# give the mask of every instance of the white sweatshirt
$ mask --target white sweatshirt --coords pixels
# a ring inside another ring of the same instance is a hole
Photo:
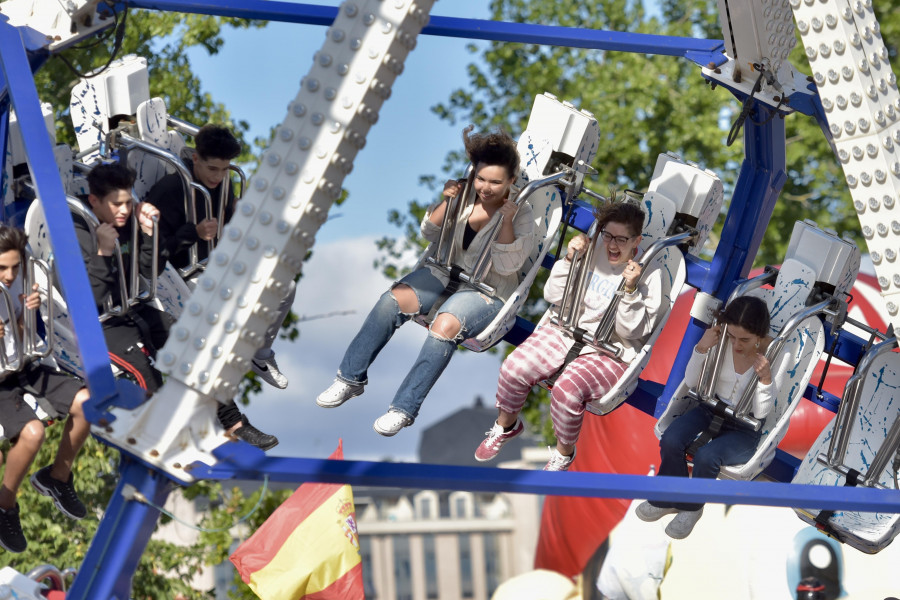
[[[623,349],[621,360],[627,363],[633,359],[649,337],[659,316],[662,303],[662,285],[660,269],[655,269],[644,276],[633,293],[624,293],[618,305],[615,327],[610,341]],[[593,335],[622,279],[621,275],[626,265],[613,266],[609,263],[605,249],[600,240],[594,253],[595,259],[588,286],[584,298],[584,308],[577,325]],[[544,298],[552,305],[542,319],[542,324],[551,317],[557,317],[571,264],[568,260],[562,259],[555,262],[544,288]],[[593,347],[586,346],[582,353],[597,352]],[[569,342],[574,343],[573,339],[566,337]]]

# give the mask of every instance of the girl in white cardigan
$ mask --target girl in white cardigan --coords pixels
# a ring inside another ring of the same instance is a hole
[[[715,393],[720,400],[733,405],[741,398],[754,374],[759,378],[753,395],[751,413],[756,419],[763,420],[773,407],[777,391],[769,362],[765,354],[772,339],[769,335],[770,317],[765,302],[758,297],[742,296],[733,300],[719,317],[719,323],[728,325],[724,360],[718,374]],[[693,478],[717,478],[721,466],[745,463],[755,452],[761,434],[749,428],[726,422],[719,434],[697,450],[693,458]],[[685,451],[699,434],[707,429],[715,414],[706,404],[699,404],[675,419],[665,430],[660,441],[661,464],[657,475],[689,477]],[[636,508],[636,515],[644,521],[655,521],[667,514],[678,513],[665,530],[668,535],[676,539],[687,537],[702,514],[703,504],[653,502],[645,501]],[[721,324],[707,329],[696,345],[685,371],[685,383],[693,389],[697,386],[703,364],[708,354],[721,343]]]
[[[504,132],[469,135],[470,126],[463,134],[467,154],[474,167],[475,200],[458,216],[453,243],[454,263],[470,274],[496,223],[500,221],[499,233],[490,246],[491,269],[482,281],[496,290],[493,297],[463,284],[441,304],[431,325],[429,334],[415,363],[398,390],[387,413],[377,419],[373,427],[380,435],[391,436],[413,423],[426,396],[449,362],[459,342],[478,335],[491,323],[519,282],[518,273],[532,251],[534,218],[529,204],[515,205],[513,184],[519,169],[519,157],[515,142]],[[405,276],[380,298],[347,350],[333,384],[318,397],[317,404],[329,408],[339,406],[352,397],[362,394],[370,364],[399,327],[416,315],[428,314],[449,284],[449,276],[434,267],[425,266]],[[459,181],[446,181],[442,200],[429,209],[421,225],[421,234],[432,243],[438,242],[448,200],[461,192]]]

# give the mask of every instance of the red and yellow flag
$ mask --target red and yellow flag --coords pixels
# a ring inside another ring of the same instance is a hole
[[[355,600],[364,598],[362,569],[352,490],[350,485],[311,483],[301,485],[263,524],[252,536],[241,544],[230,558],[246,584],[263,600]],[[330,459],[343,459],[341,441]]]

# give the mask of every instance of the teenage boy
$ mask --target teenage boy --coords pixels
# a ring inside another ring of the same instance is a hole
[[[240,154],[241,146],[229,129],[220,125],[208,124],[201,127],[195,138],[195,150],[186,149],[183,159],[194,181],[205,187],[209,192],[212,200],[213,214],[208,216],[204,202],[196,201],[196,223],[189,222],[186,214],[185,193],[181,177],[177,174],[167,175],[154,185],[145,200],[160,210],[160,234],[165,246],[169,262],[177,268],[186,268],[190,262],[189,250],[192,245],[198,244],[197,253],[199,261],[205,259],[208,254],[207,242],[217,237],[219,222],[221,190],[232,160]],[[253,371],[265,382],[279,389],[286,389],[289,380],[278,368],[272,346],[279,330],[293,303],[296,285],[292,282],[277,310],[277,316],[267,330],[262,347],[257,350],[252,361]],[[230,187],[223,214],[225,223],[229,223],[235,208],[234,195]]]
[[[20,553],[27,548],[19,517],[19,506],[16,500],[18,490],[44,440],[44,426],[32,407],[24,400],[25,392],[44,398],[55,413],[53,418],[62,418],[68,414],[54,463],[38,470],[29,480],[38,492],[51,498],[62,513],[73,519],[82,519],[87,512],[74,487],[72,469],[75,458],[90,433],[90,425],[85,419],[82,407],[90,395],[82,382],[39,362],[26,362],[17,372],[7,372],[0,382],[0,425],[3,435],[13,444],[8,454],[0,490],[0,545],[9,552]],[[9,314],[6,302],[0,302],[0,351],[5,352],[7,364],[12,364],[17,355],[15,327],[23,334],[23,310],[36,310],[40,304],[39,293],[34,290],[24,294],[21,272],[28,237],[22,230],[0,224],[0,281],[9,291],[14,315]]]
[[[132,253],[138,252],[141,276],[148,278],[152,275],[153,220],[160,217],[156,207],[145,202],[135,206],[132,191],[135,175],[129,168],[117,163],[97,165],[88,175],[90,208],[100,223],[93,236],[85,221],[76,215],[73,219],[76,233],[86,265],[98,312],[103,313],[106,297],[120,298],[119,287],[118,260],[114,257],[115,243],[119,239],[123,265],[127,271],[124,280],[128,281]],[[132,375],[140,386],[152,395],[162,384],[162,377],[150,360],[165,343],[174,320],[171,316],[144,303],[136,303],[121,314],[104,320],[103,329],[112,363]],[[228,434],[265,450],[277,445],[278,439],[253,427],[233,402],[219,405],[218,418]],[[130,248],[132,236],[131,217],[132,210],[137,210],[137,220],[140,228],[138,248]],[[158,269],[165,263],[165,239],[160,235]]]

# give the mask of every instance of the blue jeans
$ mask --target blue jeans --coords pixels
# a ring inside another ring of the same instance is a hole
[[[718,436],[697,450],[693,458],[693,478],[717,478],[721,466],[742,464],[748,461],[756,450],[761,434],[752,430],[730,426],[726,422]],[[689,477],[688,470],[684,453],[697,436],[708,427],[714,416],[713,412],[703,404],[693,408],[674,420],[664,432],[660,441],[661,462],[658,475],[666,476]],[[665,508],[676,508],[680,510],[698,510],[703,504],[670,503],[651,501],[652,505]]]
[[[423,401],[449,362],[459,342],[479,334],[488,326],[503,306],[503,302],[471,289],[463,287],[444,301],[435,316],[445,313],[453,315],[461,323],[461,330],[454,339],[445,339],[430,332],[412,368],[398,389],[391,404],[391,409],[401,412],[415,419]],[[419,307],[416,313],[406,314],[401,312],[397,301],[389,290],[383,294],[366,319],[361,329],[349,346],[340,365],[337,376],[339,380],[353,384],[367,384],[367,370],[379,353],[399,327],[418,314],[427,314],[444,290],[444,285],[426,268],[421,268],[405,276],[397,285],[404,284],[411,288],[418,299]]]

